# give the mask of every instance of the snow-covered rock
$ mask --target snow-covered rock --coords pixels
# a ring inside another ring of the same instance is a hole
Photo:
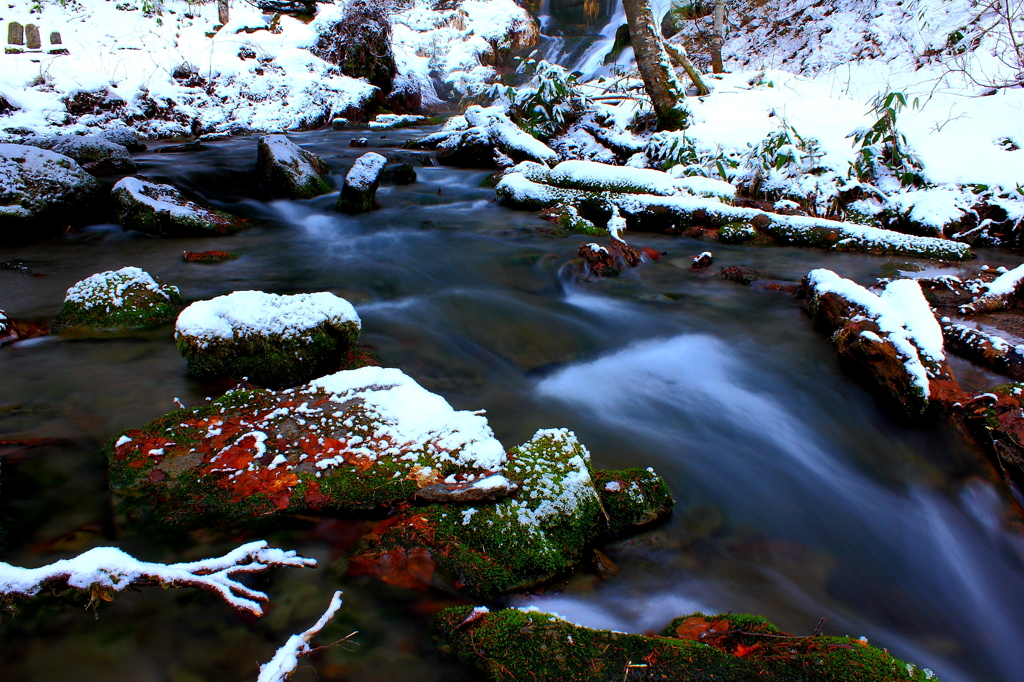
[[[413,115],[407,114],[403,115],[395,114],[378,114],[373,121],[370,121],[368,125],[371,130],[382,130],[412,126],[425,121],[427,117],[420,115]]]
[[[374,206],[375,195],[380,183],[387,160],[384,156],[370,151],[358,158],[346,176],[344,185],[337,201],[337,208],[345,213],[354,214],[369,212]]]
[[[346,300],[326,292],[290,295],[279,295],[255,291],[238,291],[231,294],[191,304],[178,316],[175,332],[178,348],[187,361],[190,373],[201,378],[246,378],[259,385],[274,387],[295,385],[339,366],[343,357],[357,342],[361,325],[358,314]]]
[[[30,136],[23,139],[25,144],[49,150],[73,159],[86,171],[93,175],[131,174],[136,172],[137,168],[126,147],[112,141],[105,136],[88,136],[64,135],[53,137]]]
[[[257,171],[265,187],[274,196],[296,199],[306,199],[329,192],[331,190],[320,176],[328,172],[329,168],[324,160],[316,154],[303,149],[283,135],[267,135],[258,139]]]
[[[507,495],[513,488],[510,482],[491,478],[506,462],[505,449],[494,436],[484,416],[454,409],[440,396],[429,392],[396,368],[366,367],[328,374],[299,387],[278,392],[261,389],[231,392],[210,405],[173,413],[143,429],[128,431],[118,438],[109,452],[115,493],[128,500],[135,515],[150,510],[167,524],[194,525],[205,521],[218,525],[257,522],[271,514],[316,510],[347,511],[376,508],[412,498],[423,488],[446,483],[470,484],[487,481],[493,496]],[[189,486],[175,485],[188,479]]]
[[[142,177],[126,177],[117,183],[112,190],[116,220],[125,230],[134,230],[157,236],[179,237],[190,236],[216,236],[235,233],[244,228],[244,220],[219,211],[208,209],[188,200],[173,186],[154,182]]]
[[[67,225],[89,215],[101,196],[102,186],[72,159],[57,153],[25,145],[0,144],[0,241],[45,236],[59,232]]]
[[[116,271],[108,271],[92,275],[69,288],[62,309],[51,325],[52,331],[115,331],[153,328],[172,321],[182,308],[182,300],[178,288],[168,285],[137,267],[126,267]]]
[[[133,129],[126,126],[108,128],[98,133],[98,136],[116,144],[123,146],[130,152],[145,151],[148,147],[139,140],[137,132]]]
[[[0,345],[18,340],[18,334],[13,322],[6,314],[3,310],[0,310]]]
[[[468,108],[463,116],[451,118],[442,131],[408,143],[407,148],[437,149],[439,162],[454,166],[491,168],[495,166],[495,149],[515,162],[530,161],[546,165],[557,163],[559,155],[544,143],[522,130],[510,120],[501,106],[484,107],[475,105]]]

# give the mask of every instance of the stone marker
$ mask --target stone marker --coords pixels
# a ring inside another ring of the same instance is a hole
[[[8,44],[15,45],[24,45],[24,29],[20,23],[13,21],[9,23],[8,30]]]
[[[60,33],[55,31],[50,33],[49,37],[49,41],[51,45],[61,45],[62,41]]]
[[[26,47],[29,49],[41,49],[41,38],[38,26],[29,23],[25,28]]]

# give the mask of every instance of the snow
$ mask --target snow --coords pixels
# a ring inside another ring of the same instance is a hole
[[[258,616],[263,614],[259,602],[267,599],[265,594],[236,581],[235,575],[263,572],[274,566],[314,567],[317,560],[304,558],[291,551],[269,548],[267,541],[254,541],[241,546],[221,557],[191,562],[165,564],[140,561],[115,547],[100,547],[92,549],[72,559],[65,559],[39,568],[27,569],[0,562],[0,595],[35,595],[48,583],[65,579],[70,587],[81,589],[99,588],[120,592],[141,579],[169,586],[193,586],[217,593],[232,607]]]
[[[359,157],[347,174],[345,180],[345,185],[362,192],[369,191],[378,181],[380,174],[387,162],[387,158],[374,152],[369,152]]]
[[[102,307],[121,307],[125,305],[126,297],[132,289],[148,290],[171,301],[170,291],[177,292],[178,288],[160,284],[148,273],[137,267],[129,266],[116,271],[108,271],[95,274],[77,283],[67,290],[65,301],[78,304],[85,308]]]
[[[403,115],[393,114],[378,114],[374,120],[369,122],[368,126],[372,130],[382,130],[416,124],[427,119],[425,116],[407,114]]]
[[[878,325],[879,329],[894,346],[901,355],[908,372],[925,397],[929,395],[928,369],[922,358],[932,363],[939,363],[945,360],[942,332],[916,280],[902,279],[889,282],[879,296],[864,287],[827,269],[814,269],[806,277],[818,293],[828,292],[836,294],[864,310],[865,314]]]
[[[305,337],[310,330],[326,323],[337,327],[349,322],[361,327],[361,321],[353,306],[345,300],[327,292],[290,295],[280,295],[254,291],[238,291],[227,295],[191,304],[179,314],[176,324],[176,336],[187,336],[203,347],[214,341],[255,335],[280,337],[284,339]]]
[[[72,159],[57,153],[32,146],[0,143],[0,202],[0,216],[8,215],[26,217],[33,211],[42,209],[49,203],[60,199],[66,191],[85,185],[95,185],[97,181],[80,168]]]
[[[359,369],[340,372],[313,380],[308,388],[323,390],[332,395],[332,401],[340,403],[355,398],[363,401],[362,408],[372,415],[377,436],[391,438],[399,450],[414,451],[430,446],[439,461],[480,468],[489,471],[500,471],[505,461],[505,450],[493,435],[485,417],[466,411],[456,411],[440,396],[429,392],[397,368],[364,367]]]
[[[298,665],[298,657],[311,652],[310,640],[325,627],[327,623],[342,606],[341,591],[336,590],[327,609],[314,625],[301,633],[292,635],[284,645],[278,649],[271,661],[262,665],[256,682],[286,682]]]
[[[196,204],[187,200],[177,189],[170,185],[160,184],[138,177],[129,176],[122,179],[115,184],[112,190],[123,190],[128,192],[134,201],[150,207],[157,213],[165,213],[178,218],[188,218],[194,216],[201,219],[207,211]]]
[[[32,53],[0,55],[0,90],[18,109],[4,119],[4,127],[26,127],[38,131],[80,133],[137,123],[147,137],[191,135],[193,119],[202,133],[284,132],[319,125],[352,108],[360,108],[378,96],[379,90],[363,80],[340,75],[337,68],[308,52],[322,29],[340,20],[348,3],[320,4],[315,21],[308,23],[286,14],[273,21],[250,3],[233,2],[230,23],[216,31],[217,3],[192,3],[185,0],[162,0],[159,15],[143,13],[141,0],[105,2],[91,1],[79,3],[16,3],[5,9],[3,20],[40,25],[44,38],[51,31],[60,31],[67,56]],[[446,10],[433,10],[428,0],[414,0],[393,16],[393,47],[399,72],[395,80],[397,90],[419,89],[426,107],[440,104],[428,74],[433,70],[462,91],[494,77],[495,69],[481,64],[511,37],[517,45],[530,45],[537,37],[536,22],[512,0],[466,0]],[[122,103],[110,111],[69,117],[63,98],[78,92],[94,92],[107,89]],[[183,64],[191,65],[195,78],[175,79],[172,74]],[[152,107],[173,111],[173,115],[152,117]]]
[[[563,161],[554,167],[548,175],[549,183],[562,187],[575,187],[581,189],[596,191],[614,191],[639,192],[665,196],[678,194],[678,190],[674,179],[666,173],[653,170],[617,166],[591,161]]]
[[[1001,275],[991,282],[986,285],[987,294],[993,296],[1007,295],[1013,292],[1021,281],[1024,280],[1024,265],[1021,265]]]

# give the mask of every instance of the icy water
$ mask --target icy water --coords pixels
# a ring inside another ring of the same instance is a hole
[[[570,427],[588,445],[598,467],[651,466],[666,477],[678,502],[674,517],[659,528],[603,549],[620,570],[602,578],[584,569],[542,595],[520,599],[589,625],[641,632],[660,629],[673,617],[697,610],[761,613],[792,634],[809,634],[824,617],[823,632],[861,636],[949,681],[1012,682],[1024,667],[1024,541],[1002,530],[1003,500],[966,444],[950,431],[908,429],[889,420],[857,382],[839,369],[831,345],[788,296],[746,288],[714,277],[719,265],[755,266],[767,277],[793,280],[820,265],[867,283],[876,276],[885,258],[799,249],[714,246],[715,272],[693,274],[687,259],[709,245],[688,239],[633,234],[631,242],[669,252],[666,259],[613,280],[579,283],[565,273],[583,237],[557,237],[538,216],[497,207],[482,172],[424,166],[415,185],[381,189],[381,210],[355,218],[333,212],[334,194],[305,202],[264,201],[254,180],[255,138],[210,142],[206,153],[137,155],[143,174],[179,185],[224,208],[265,222],[235,237],[200,240],[153,239],[108,225],[22,247],[0,249],[0,261],[22,259],[39,277],[0,269],[0,306],[15,318],[47,320],[58,312],[66,287],[95,272],[135,264],[179,287],[189,302],[247,288],[280,293],[331,291],[354,302],[363,320],[363,343],[460,409],[484,409],[504,445],[522,443],[539,427]],[[281,569],[252,581],[272,599],[263,619],[241,617],[209,593],[191,589],[126,592],[91,612],[79,601],[42,595],[0,623],[0,679],[13,681],[255,681],[259,663],[323,612],[334,589],[344,590],[345,607],[318,640],[325,643],[358,629],[351,645],[332,648],[305,662],[295,680],[476,680],[479,675],[437,655],[426,632],[431,614],[460,598],[442,589],[423,594],[343,577],[358,520],[290,519],[267,540],[321,561],[318,570]],[[0,348],[0,440],[56,438],[31,449],[3,448],[0,513],[7,528],[5,562],[35,566],[110,543],[148,560],[179,561],[221,554],[246,538],[197,534],[190,544],[170,546],[117,524],[107,492],[101,446],[123,429],[137,427],[174,408],[173,398],[192,405],[226,388],[190,380],[168,329],[104,339],[47,339]],[[362,150],[347,147],[355,133],[317,132],[292,137],[329,160],[337,183]],[[212,249],[241,252],[240,260],[214,265],[183,263],[181,251]],[[413,132],[371,134],[371,147],[394,147]],[[390,148],[387,153],[426,164],[430,157]],[[991,265],[1014,265],[1005,254],[984,254]]]

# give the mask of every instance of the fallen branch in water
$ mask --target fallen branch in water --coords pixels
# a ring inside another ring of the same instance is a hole
[[[241,546],[221,557],[192,562],[169,564],[142,562],[114,547],[97,547],[71,559],[61,560],[49,565],[33,569],[22,568],[0,562],[0,599],[17,595],[34,596],[45,585],[63,581],[73,588],[89,590],[95,598],[109,598],[110,593],[119,592],[132,585],[155,584],[167,587],[195,587],[219,594],[233,608],[259,616],[263,614],[259,602],[268,601],[265,593],[250,588],[235,580],[236,574],[260,573],[277,566],[314,567],[317,560],[300,557],[296,552],[267,547],[267,541],[254,541]]]
[[[309,643],[313,636],[319,633],[340,607],[342,603],[340,591],[336,591],[327,610],[313,626],[301,633],[292,635],[286,643],[278,649],[273,658],[267,664],[261,665],[257,682],[286,682],[298,665],[298,657],[317,650],[310,647]],[[348,639],[357,633],[353,632],[333,644],[337,644]]]

